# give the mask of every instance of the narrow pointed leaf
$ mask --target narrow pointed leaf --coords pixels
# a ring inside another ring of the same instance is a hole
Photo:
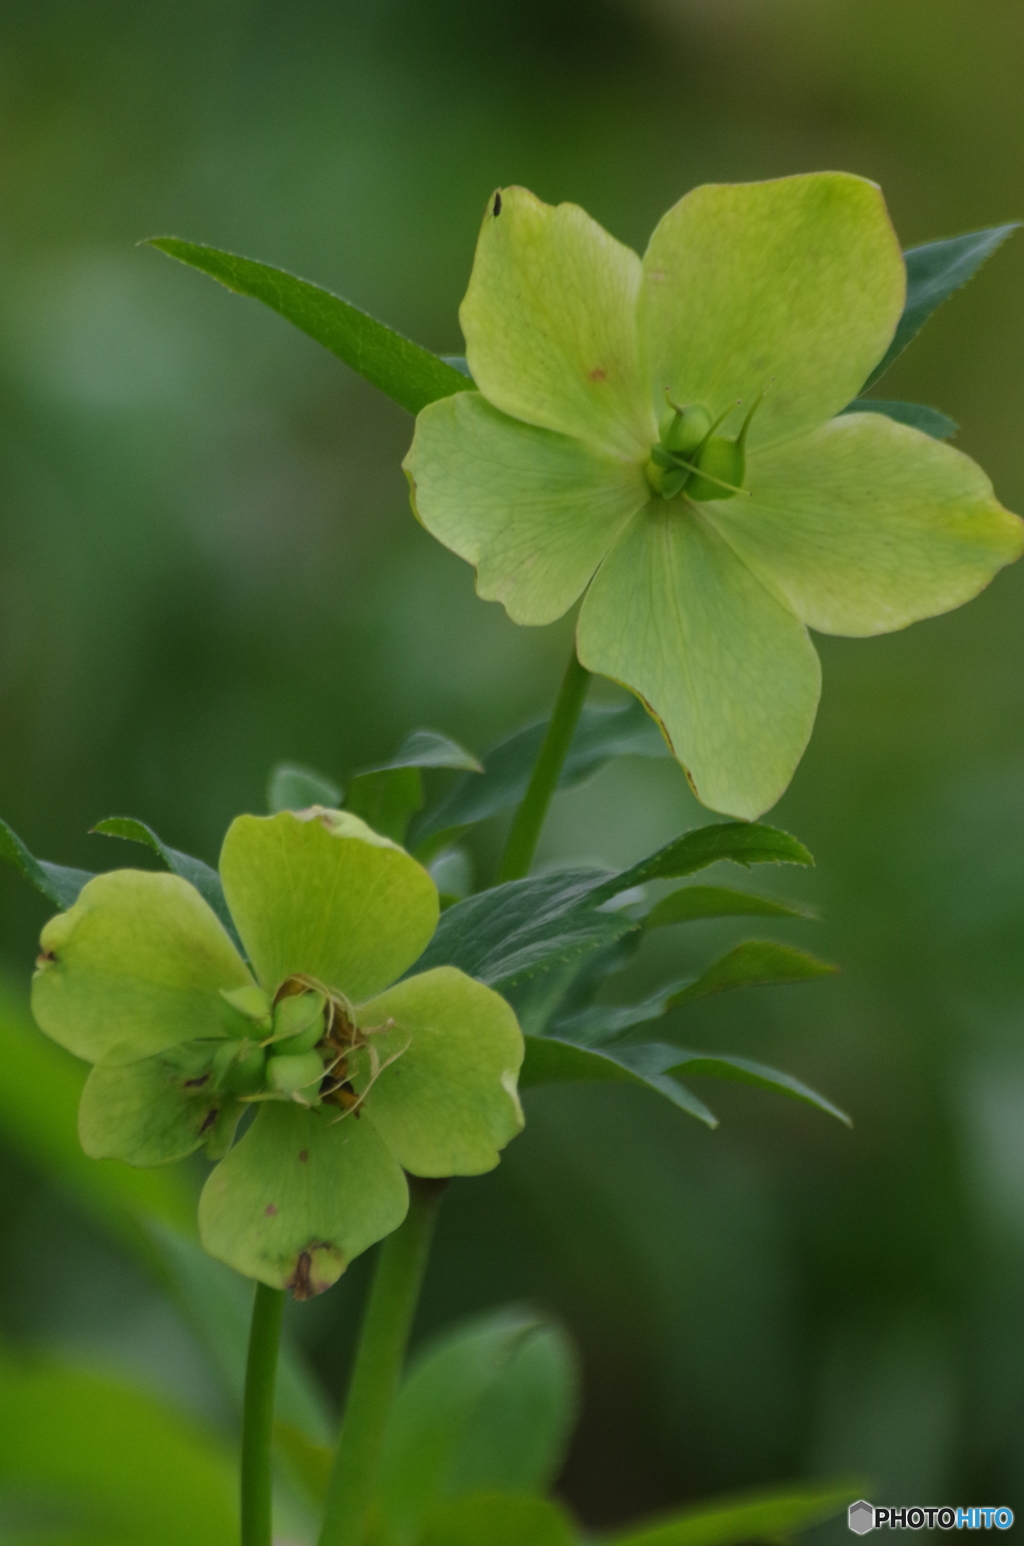
[[[458,769],[479,774],[485,771],[480,761],[457,742],[442,733],[428,729],[420,729],[410,733],[393,757],[386,762],[365,771],[370,772],[413,767]]]
[[[525,1037],[526,1055],[519,1079],[520,1090],[542,1084],[592,1082],[622,1082],[645,1086],[668,1098],[672,1103],[712,1128],[718,1125],[713,1113],[666,1071],[680,1058],[678,1049],[658,1045],[596,1050],[554,1037],[529,1036]]]
[[[826,1098],[802,1082],[785,1073],[741,1057],[693,1052],[685,1052],[669,1071],[674,1076],[701,1076],[742,1083],[788,1096],[811,1105],[843,1122],[847,1126],[853,1126],[850,1117]]]
[[[803,951],[771,941],[743,941],[717,960],[696,980],[673,996],[671,1006],[726,990],[741,987],[792,983],[835,974],[839,968]]]
[[[756,823],[726,822],[693,829],[597,888],[595,898],[606,900],[624,891],[656,879],[679,878],[721,861],[728,861],[748,867],[763,863],[790,863],[813,866],[813,858],[803,844],[785,832]]]
[[[907,272],[907,292],[904,310],[889,348],[881,361],[865,382],[865,389],[879,379],[917,334],[934,311],[947,299],[970,280],[983,264],[1019,226],[1019,222],[1012,223],[922,245],[909,250],[904,254]]]
[[[376,831],[398,842],[404,842],[411,818],[423,805],[423,788],[420,770],[424,768],[450,768],[479,775],[484,769],[477,759],[450,738],[432,730],[419,730],[412,733],[389,761],[358,773],[350,779],[343,806],[358,815]]]
[[[60,910],[66,910],[74,904],[83,886],[94,877],[92,873],[36,859],[21,840],[6,823],[0,821],[0,857],[15,867],[23,877]]]
[[[843,410],[843,414],[862,412],[878,413],[918,430],[938,440],[947,440],[957,433],[959,426],[949,416],[929,406],[907,402],[857,397]]]
[[[482,821],[522,801],[547,729],[546,720],[516,732],[485,755],[483,775],[463,777],[415,823],[410,836],[414,845],[424,843],[438,834]],[[631,755],[661,759],[670,755],[659,728],[638,700],[613,709],[584,707],[557,786],[562,790],[579,785],[615,756]]]
[[[644,928],[648,930],[701,919],[734,916],[754,916],[787,917],[809,919],[815,916],[813,909],[725,887],[689,886],[672,893],[658,901],[643,917]]]
[[[865,1491],[865,1482],[807,1483],[797,1487],[729,1497],[701,1503],[643,1526],[633,1526],[604,1538],[604,1546],[740,1546],[744,1543],[782,1538],[836,1515]]]
[[[153,238],[149,244],[176,260],[208,274],[232,292],[257,299],[281,315],[414,415],[429,403],[460,391],[473,390],[473,383],[457,369],[331,292],[277,268],[208,246],[171,237]]]
[[[319,772],[298,764],[280,763],[273,767],[268,779],[267,794],[268,811],[274,815],[286,810],[299,811],[318,804],[332,809],[340,807],[342,795],[339,786]]]
[[[137,819],[126,817],[112,817],[99,822],[91,831],[97,834],[112,836],[143,844],[159,855],[169,870],[192,884],[215,913],[237,946],[241,949],[241,943],[229,912],[218,872],[203,861],[166,845],[150,827]]]

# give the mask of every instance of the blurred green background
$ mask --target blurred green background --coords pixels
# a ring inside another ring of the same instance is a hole
[[[390,753],[409,728],[431,724],[480,751],[552,701],[569,632],[519,630],[473,595],[471,571],[429,539],[411,517],[400,467],[411,421],[285,323],[134,243],[170,232],[263,258],[326,284],[442,353],[461,349],[456,316],[487,194],[504,181],[575,202],[641,250],[655,219],[691,185],[839,166],[881,181],[904,245],[1024,215],[1024,9],[1014,0],[369,0],[362,3],[6,0],[0,27],[0,810],[38,854],[91,869],[138,859],[85,831],[112,812],[142,816],[170,842],[211,859],[234,812],[260,808],[269,764],[292,756],[339,776]],[[854,1132],[765,1094],[700,1085],[724,1121],[713,1135],[640,1091],[559,1089],[531,1096],[526,1131],[491,1177],[452,1186],[425,1294],[420,1330],[515,1297],[560,1313],[584,1350],[586,1409],[561,1490],[594,1526],[722,1489],[853,1469],[871,1478],[876,1502],[1024,1504],[1024,638],[1022,566],[964,611],[873,642],[822,640],[825,692],[813,744],[774,819],[809,843],[819,869],[767,882],[818,904],[825,922],[771,931],[842,963],[841,979],[724,999],[691,1011],[693,1045],[761,1057],[814,1083],[855,1115]],[[173,1310],[0,1133],[0,1333],[12,1341],[60,1346],[218,1419],[209,1375]],[[1024,239],[1018,237],[937,317],[885,384],[885,393],[942,406],[1011,509],[1024,507]],[[621,761],[555,805],[542,856],[628,861],[704,817],[672,765]],[[366,1276],[366,1263],[292,1319],[331,1393],[340,1390]],[[0,877],[2,970],[23,996],[46,906],[8,871]],[[647,976],[682,971],[739,931],[706,923],[644,957]],[[495,832],[478,847],[482,869],[494,860]]]

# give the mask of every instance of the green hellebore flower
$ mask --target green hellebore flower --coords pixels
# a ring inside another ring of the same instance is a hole
[[[179,1159],[203,1146],[220,1162],[208,1178],[199,1203],[200,1234],[206,1250],[244,1274],[306,1298],[331,1286],[351,1259],[400,1225],[409,1203],[404,1171],[427,1178],[489,1171],[524,1121],[515,1088],[524,1046],[515,1015],[501,996],[452,967],[403,978],[434,934],[440,906],[433,880],[407,853],[350,814],[314,807],[304,813],[236,818],[225,837],[219,864],[225,895],[252,970],[204,899],[178,875],[121,870],[87,882],[74,906],[46,923],[33,988],[33,1011],[41,1030],[93,1066],[80,1108],[80,1137],[87,1154],[147,1167]],[[233,1148],[235,1128],[248,1103],[256,1105],[255,1120]]]
[[[905,266],[879,188],[857,176],[827,173],[753,184],[699,186],[661,219],[642,260],[573,205],[546,206],[523,188],[502,189],[487,209],[460,318],[476,392],[460,393],[423,409],[406,463],[416,515],[431,534],[476,566],[479,595],[500,601],[518,624],[549,624],[584,596],[575,639],[582,664],[633,689],[656,717],[702,802],[735,817],[756,818],[784,792],[810,736],[820,691],[820,666],[806,629],[857,637],[890,631],[968,601],[1024,547],[1024,525],[1000,506],[984,473],[962,453],[878,414],[841,414],[886,352],[905,303]]]

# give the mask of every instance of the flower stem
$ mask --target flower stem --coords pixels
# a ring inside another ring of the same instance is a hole
[[[557,786],[590,681],[590,673],[579,663],[574,646],[557,701],[525,795],[516,813],[497,875],[499,883],[522,878],[528,874],[552,796]]]
[[[360,1546],[388,1419],[398,1389],[405,1354],[444,1183],[409,1176],[410,1206],[404,1224],[383,1243],[359,1339],[318,1546]]]
[[[241,1546],[272,1546],[272,1446],[277,1364],[285,1293],[259,1282],[256,1286],[249,1340],[243,1411],[241,1476]]]

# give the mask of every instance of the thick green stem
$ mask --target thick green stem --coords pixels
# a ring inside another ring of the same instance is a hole
[[[399,1385],[407,1345],[430,1246],[438,1206],[445,1183],[409,1177],[410,1207],[404,1224],[383,1243],[361,1330],[330,1484],[319,1546],[360,1546],[377,1471],[386,1425]]]
[[[272,1546],[272,1449],[276,1376],[285,1292],[257,1283],[252,1314],[244,1395],[241,1473],[241,1546]]]
[[[550,802],[558,783],[590,681],[590,674],[579,664],[574,647],[555,707],[525,795],[514,819],[499,869],[498,880],[502,882],[523,878],[528,874]]]

